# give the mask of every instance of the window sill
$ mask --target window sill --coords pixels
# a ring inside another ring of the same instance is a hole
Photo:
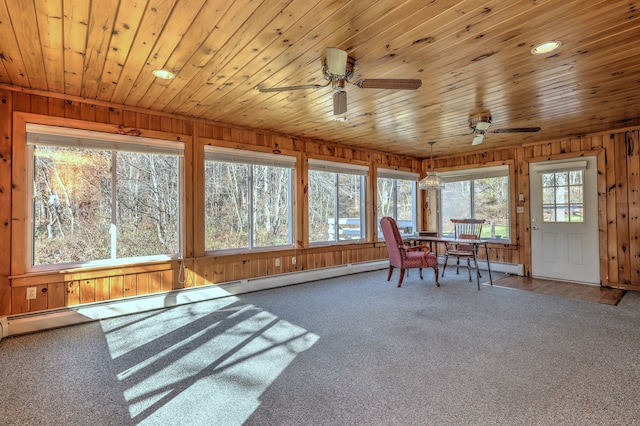
[[[329,241],[315,242],[311,242],[308,244],[312,247],[322,246],[339,245],[357,244],[366,243],[366,239],[351,239],[351,240]]]
[[[254,249],[244,248],[227,249],[211,250],[205,251],[205,256],[211,256],[215,257],[233,255],[271,252],[291,250],[295,250],[295,247],[292,245],[287,245],[285,246],[276,246],[253,248]]]
[[[84,267],[77,266],[54,269],[49,268],[27,272],[23,274],[12,275],[8,277],[11,282],[11,287],[17,287],[55,282],[68,281],[93,278],[96,277],[105,277],[138,273],[143,272],[154,272],[177,268],[179,259],[167,258],[150,261],[131,263],[121,263],[105,265],[91,265]]]

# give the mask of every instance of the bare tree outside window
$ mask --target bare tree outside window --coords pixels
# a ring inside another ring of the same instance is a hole
[[[247,165],[221,162],[205,161],[205,250],[216,250],[238,248],[247,248],[249,244],[249,204],[248,183],[249,169]]]
[[[382,235],[379,224],[381,218],[387,216],[393,217],[396,221],[402,235],[412,235],[415,231],[417,213],[416,204],[416,181],[412,180],[392,177],[378,177],[376,186],[377,190],[377,210],[378,236],[381,240]]]
[[[364,210],[362,204],[362,195],[364,183],[364,176],[350,173],[345,169],[345,173],[314,170],[309,170],[309,239],[310,243],[325,242],[332,242],[364,239]]]
[[[286,245],[291,243],[290,226],[290,204],[291,187],[290,170],[285,168],[269,166],[253,165],[253,172],[254,176],[253,183],[254,199],[253,206],[254,210],[253,217],[253,223],[254,247],[264,247]]]
[[[77,263],[159,255],[171,255],[179,252],[179,195],[180,169],[178,155],[145,154],[123,151],[33,144],[33,210],[32,245],[33,265]]]
[[[178,228],[179,214],[179,167],[177,157],[172,156],[122,152],[117,152],[116,215],[116,226],[119,234],[116,258],[151,256],[158,254],[170,254],[179,252]]]
[[[292,244],[292,175],[293,161],[289,166],[276,164],[263,154],[257,161],[249,152],[225,150],[220,153],[214,150],[205,152],[205,251],[244,249],[288,245]]]
[[[335,219],[336,214],[335,207],[336,174],[331,172],[317,171],[309,170],[309,241],[310,243],[331,241],[335,240]]]

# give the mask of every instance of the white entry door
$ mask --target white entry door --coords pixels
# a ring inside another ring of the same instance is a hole
[[[539,277],[596,284],[600,284],[597,191],[597,157],[584,157],[576,160],[548,161],[530,164],[531,247],[532,265],[532,276]]]

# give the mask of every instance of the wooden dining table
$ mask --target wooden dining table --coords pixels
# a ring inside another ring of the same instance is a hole
[[[424,242],[429,243],[429,249],[438,257],[438,243],[453,244],[461,244],[473,246],[473,257],[476,268],[477,289],[480,290],[480,272],[478,267],[477,258],[478,247],[484,247],[487,254],[486,261],[491,285],[493,285],[491,273],[490,262],[488,256],[488,245],[489,241],[484,239],[462,239],[451,237],[435,236],[431,235],[427,236],[413,235],[415,236],[407,236],[402,238],[410,245],[417,245]],[[435,242],[435,251],[433,246]]]

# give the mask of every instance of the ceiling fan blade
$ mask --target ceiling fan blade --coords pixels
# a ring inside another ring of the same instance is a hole
[[[340,91],[334,92],[333,99],[333,103],[334,115],[341,115],[347,113],[347,95],[346,91]]]
[[[345,76],[346,72],[348,56],[347,52],[337,48],[326,48],[326,66],[329,73],[335,76]]]
[[[509,128],[497,129],[490,131],[493,133],[526,133],[537,132],[541,130],[541,128],[539,127],[525,127],[521,128]]]
[[[327,87],[328,84],[324,85],[308,85],[294,86],[284,87],[264,88],[258,86],[258,90],[263,93],[272,92],[292,91],[296,90],[317,89]]]
[[[484,139],[485,135],[484,133],[478,132],[480,133],[476,133],[474,137],[472,142],[472,146],[478,145],[482,143]]]
[[[422,86],[422,81],[419,79],[363,79],[356,82],[355,85],[361,88],[385,89],[406,90],[415,90]]]

